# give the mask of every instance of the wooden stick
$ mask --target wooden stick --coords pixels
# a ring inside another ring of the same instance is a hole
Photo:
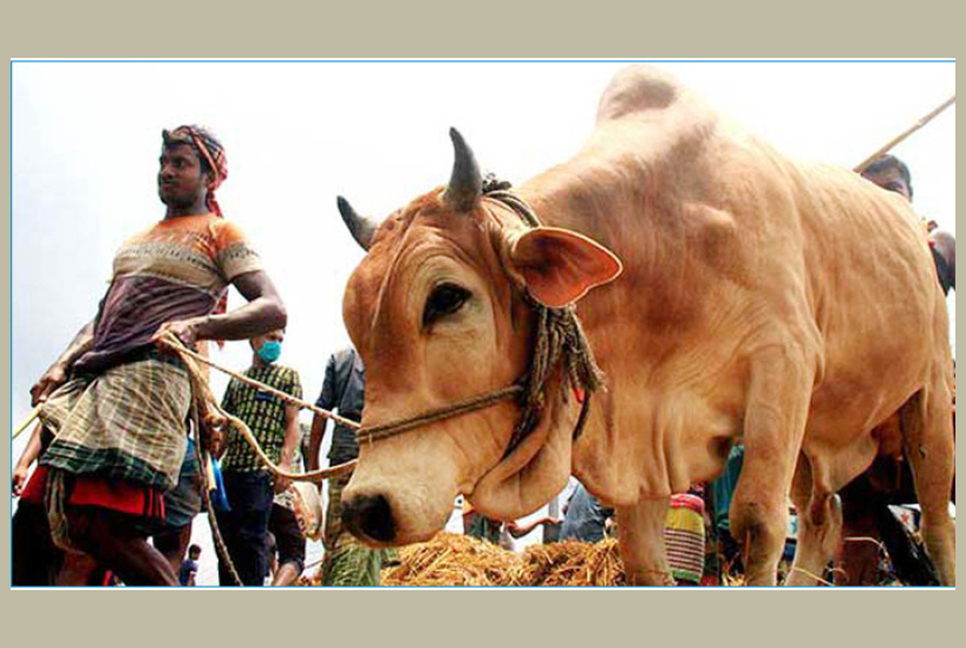
[[[206,454],[205,473],[207,480],[207,486],[209,491],[217,490],[217,481],[215,477],[213,464],[213,460],[210,454]]]
[[[913,133],[921,128],[930,121],[955,102],[955,94],[938,107],[920,119],[911,127],[890,141],[884,146],[867,158],[853,169],[856,173],[861,173],[876,160]]]
[[[44,403],[42,403],[33,408],[33,409],[30,413],[17,428],[15,428],[12,434],[12,440],[17,438],[30,424],[33,420],[37,418]]]

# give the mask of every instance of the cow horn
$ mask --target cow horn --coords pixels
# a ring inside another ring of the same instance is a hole
[[[346,199],[341,196],[337,196],[337,202],[339,211],[343,220],[354,238],[363,249],[368,250],[371,244],[374,235],[379,225],[371,219],[358,215]]]
[[[467,212],[475,205],[482,193],[482,178],[479,168],[472,151],[466,143],[462,136],[455,128],[450,128],[450,134],[454,147],[455,158],[451,177],[443,198],[458,212]]]

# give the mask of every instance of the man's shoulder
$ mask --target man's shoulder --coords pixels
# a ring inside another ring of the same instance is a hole
[[[123,240],[122,247],[143,243],[148,241],[164,228],[166,220],[162,219],[153,222],[136,230],[134,233],[130,234]]]
[[[301,389],[301,381],[298,372],[293,368],[283,365],[272,365],[272,371],[271,376],[273,381],[277,383],[280,387],[289,387]]]
[[[287,378],[291,378],[298,379],[299,377],[298,371],[294,368],[283,365],[274,365],[277,371],[278,375]]]
[[[340,350],[332,354],[331,358],[337,368],[352,367],[359,359],[356,351],[352,347]]]

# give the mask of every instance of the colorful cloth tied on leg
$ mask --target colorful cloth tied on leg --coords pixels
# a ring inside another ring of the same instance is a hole
[[[704,503],[701,497],[690,494],[677,494],[671,496],[670,504],[666,517],[664,531],[664,540],[672,575],[677,580],[696,584],[700,582],[704,570],[705,550]]]

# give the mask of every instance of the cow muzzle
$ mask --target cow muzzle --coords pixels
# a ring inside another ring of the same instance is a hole
[[[341,518],[342,522],[351,533],[361,539],[367,539],[376,544],[390,544],[395,540],[397,530],[389,501],[381,494],[375,495],[359,495],[343,501],[342,506]]]

